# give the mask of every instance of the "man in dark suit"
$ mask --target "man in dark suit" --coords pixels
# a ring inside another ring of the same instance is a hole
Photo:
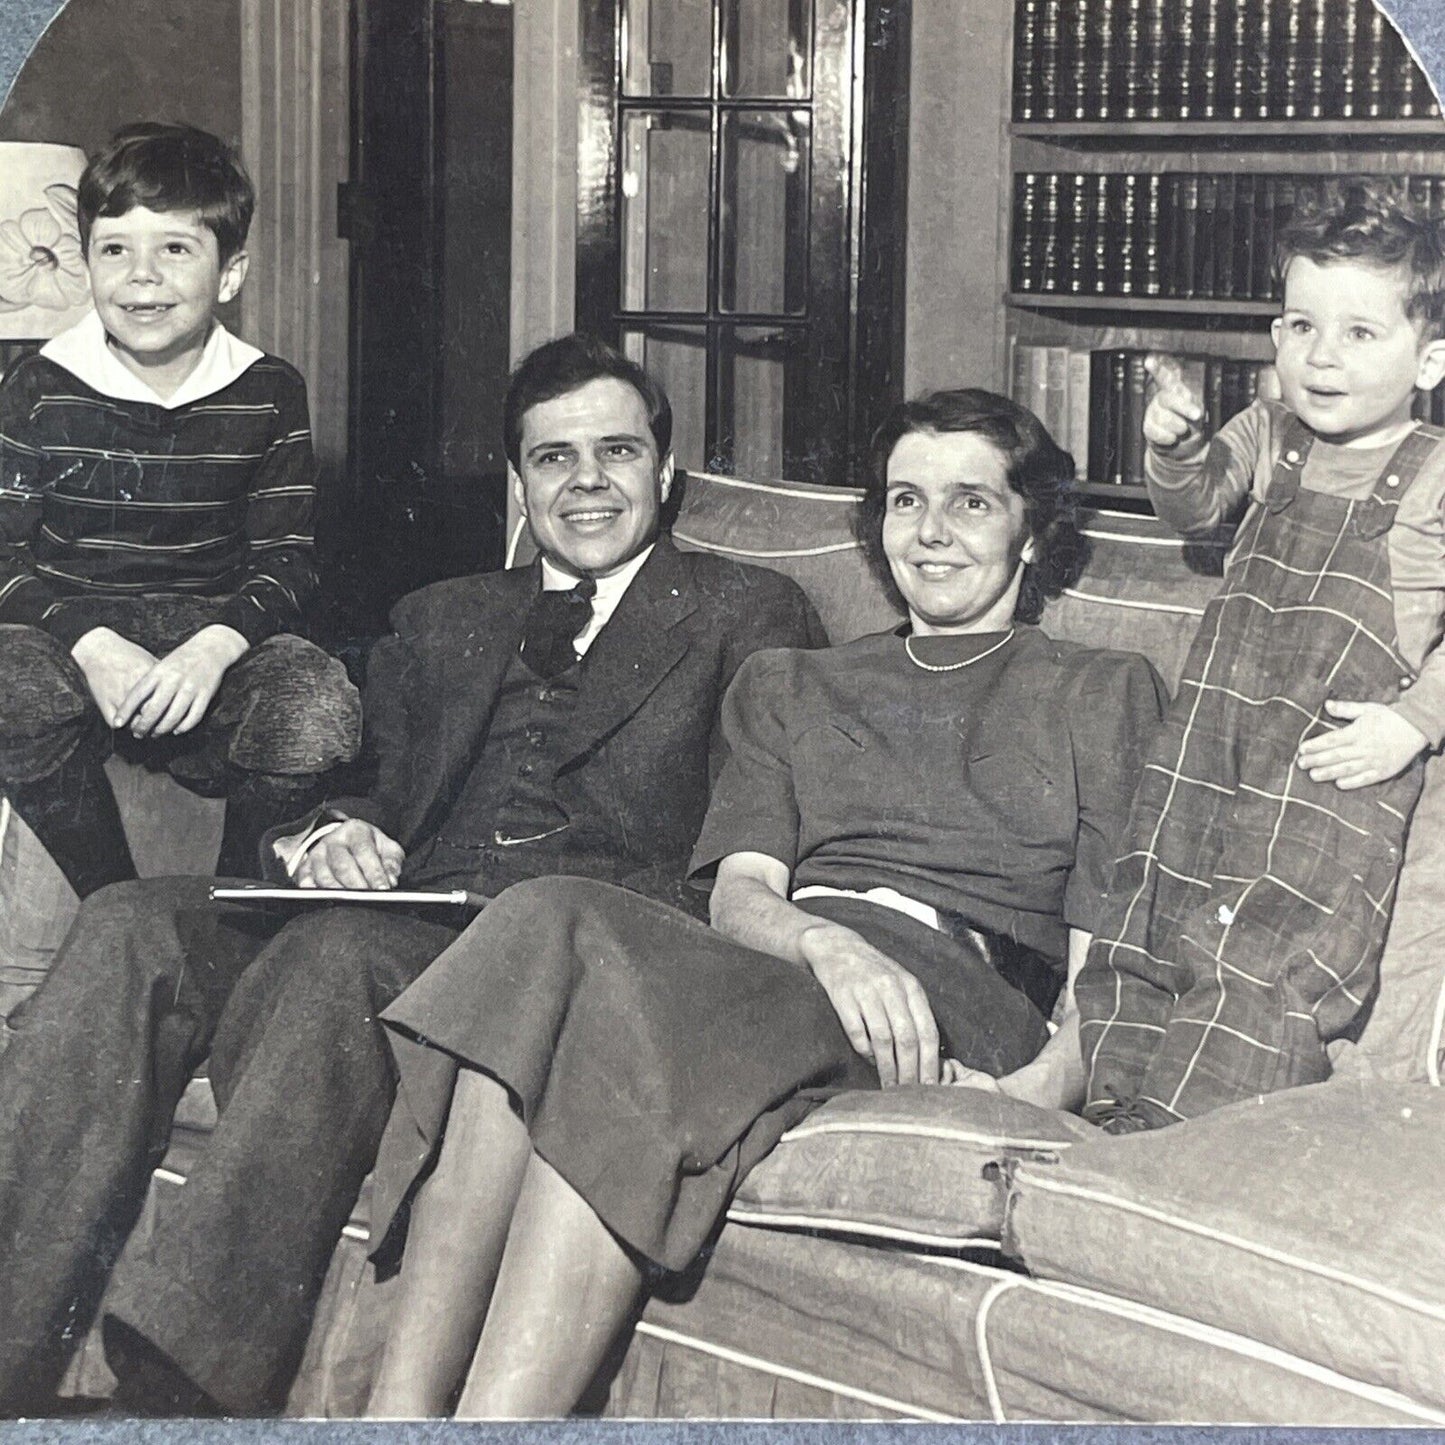
[[[392,1061],[376,1016],[459,932],[467,913],[442,906],[212,904],[205,879],[163,879],[116,885],[90,897],[0,1061],[0,1402],[9,1411],[42,1408],[136,1218],[186,1080],[206,1056],[221,1115],[213,1137],[157,1237],[127,1245],[105,1301],[104,1339],[124,1400],[140,1408],[251,1413],[275,1407],[294,1372],[330,1255],[373,1158],[395,1089]],[[463,889],[486,897],[519,880],[562,872],[604,879],[674,902],[706,804],[720,696],[743,658],[761,646],[810,646],[822,640],[816,617],[796,586],[779,575],[704,554],[680,554],[659,527],[673,481],[670,407],[660,387],[615,350],[572,336],[543,346],[520,365],[508,393],[504,429],[515,494],[541,556],[535,566],[439,583],[402,600],[370,663],[364,710],[377,781],[365,797],[336,800],[268,845],[301,888]]]

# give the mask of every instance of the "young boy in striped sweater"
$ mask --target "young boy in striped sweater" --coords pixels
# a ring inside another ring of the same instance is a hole
[[[220,872],[253,875],[261,833],[310,804],[319,774],[356,754],[359,726],[358,698],[339,663],[296,634],[316,589],[312,522],[316,483],[304,383],[293,367],[233,337],[215,315],[242,287],[254,191],[234,155],[216,137],[187,126],[142,123],[122,129],[85,170],[76,207],[95,311],[11,369],[0,387],[0,786],[81,895],[136,873],[102,761],[113,749],[166,769],[193,791],[228,799]]]

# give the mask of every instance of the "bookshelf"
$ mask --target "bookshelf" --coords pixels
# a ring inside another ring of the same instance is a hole
[[[1147,511],[1138,428],[1144,403],[1142,353],[1155,349],[1189,356],[1217,424],[1247,402],[1272,356],[1268,322],[1279,310],[1271,269],[1274,234],[1291,210],[1296,186],[1327,174],[1365,172],[1406,178],[1419,203],[1445,216],[1445,125],[1427,80],[1374,0],[1013,0],[1012,91],[1002,139],[1011,194],[1003,202],[1006,245],[1001,263],[1008,391],[1039,412],[1077,459],[1084,496],[1091,504]],[[1444,392],[1426,401],[1445,420]]]

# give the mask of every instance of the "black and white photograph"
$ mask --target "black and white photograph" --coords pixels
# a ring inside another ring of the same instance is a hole
[[[31,1440],[280,1421],[658,1422],[941,1425],[1445,1430],[1445,17],[1433,0],[0,0],[0,1433]]]

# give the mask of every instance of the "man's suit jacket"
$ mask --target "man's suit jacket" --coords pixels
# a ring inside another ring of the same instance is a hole
[[[537,848],[538,871],[599,877],[676,903],[719,759],[718,709],[724,692],[744,657],[764,647],[823,645],[822,627],[799,587],[781,574],[704,553],[682,553],[663,535],[589,650],[553,787],[571,826]],[[503,676],[518,650],[526,614],[539,585],[536,565],[441,582],[403,598],[392,612],[393,633],[375,646],[370,659],[364,705],[367,744],[377,762],[376,782],[366,797],[334,800],[334,812],[370,820],[412,854],[434,837],[482,751]]]

